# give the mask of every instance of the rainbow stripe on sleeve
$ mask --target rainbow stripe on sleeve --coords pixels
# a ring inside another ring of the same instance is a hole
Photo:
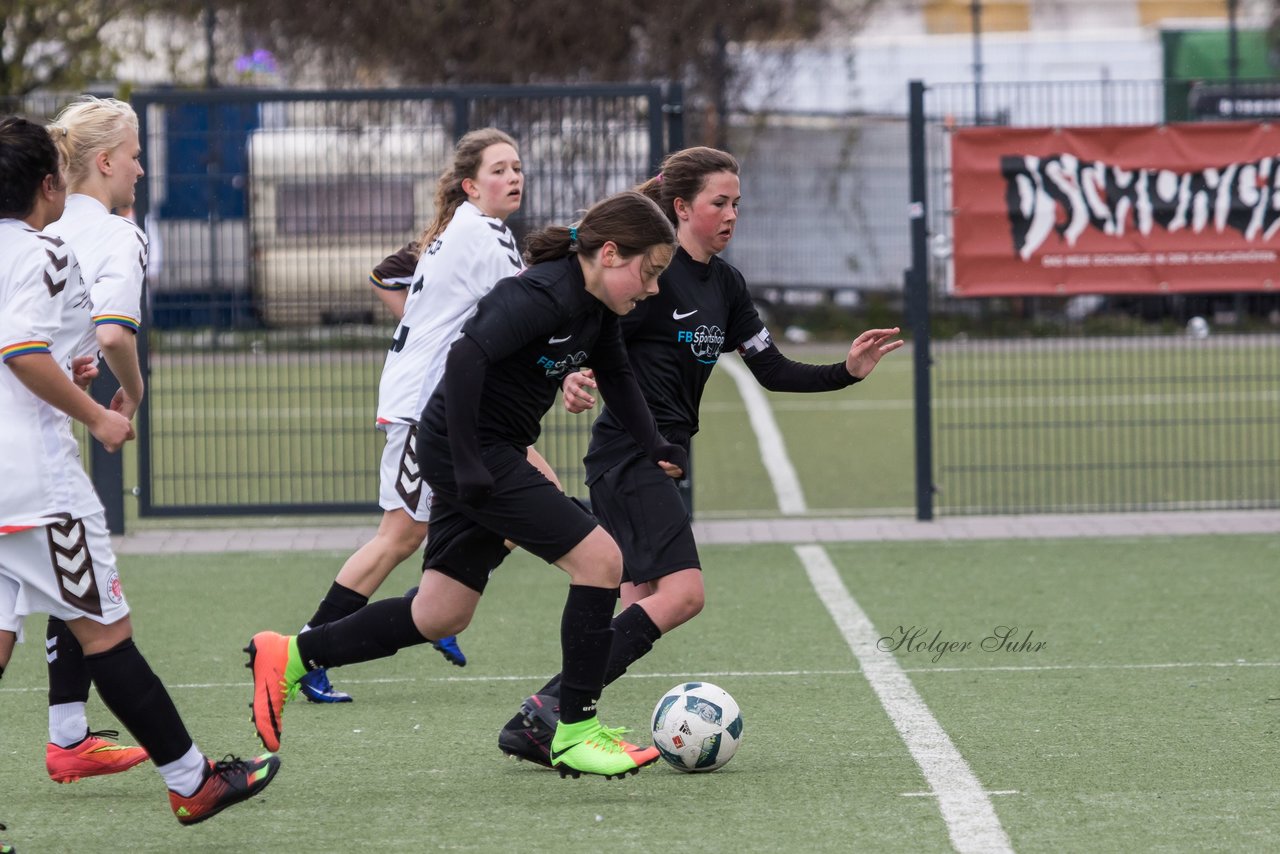
[[[47,342],[35,341],[29,341],[14,344],[0,349],[0,361],[6,362],[13,357],[30,354],[41,353],[50,353],[50,347]]]
[[[114,314],[105,314],[92,317],[92,321],[95,326],[100,326],[108,324],[113,324],[123,326],[135,332],[139,331],[139,322],[129,316]]]

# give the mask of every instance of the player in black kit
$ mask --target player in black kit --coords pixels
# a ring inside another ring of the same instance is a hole
[[[418,458],[434,495],[422,583],[415,595],[380,601],[293,638],[270,632],[257,633],[247,649],[254,674],[254,723],[265,745],[278,748],[282,705],[307,670],[371,660],[447,634],[457,634],[467,627],[493,569],[507,556],[506,538],[569,573],[571,581],[561,624],[563,714],[549,747],[549,760],[565,776],[586,773],[618,778],[658,759],[657,749],[636,747],[620,739],[623,731],[602,726],[596,713],[614,633],[610,627],[623,561],[617,545],[595,520],[527,460],[527,448],[537,440],[541,420],[555,400],[563,376],[589,361],[613,416],[661,478],[680,478],[688,462],[685,449],[662,438],[629,365],[618,318],[657,292],[657,277],[673,257],[675,232],[658,206],[640,193],[626,191],[594,205],[575,228],[552,227],[530,237],[526,256],[532,266],[519,276],[502,280],[484,297],[449,352],[443,379],[419,419]]]
[[[882,357],[902,346],[898,328],[869,330],[856,337],[844,362],[820,366],[793,362],[778,350],[754,307],[741,272],[718,257],[733,235],[740,195],[738,164],[728,152],[697,146],[668,155],[659,174],[638,189],[658,202],[677,229],[679,249],[660,279],[660,294],[624,319],[621,329],[641,387],[664,437],[686,449],[699,426],[699,407],[704,388],[721,353],[737,350],[759,383],[770,391],[816,392],[840,390],[867,377]],[[593,513],[617,542],[625,558],[620,611],[613,621],[615,635],[605,685],[620,677],[631,664],[648,653],[658,638],[697,615],[705,604],[701,565],[688,512],[672,479],[653,476],[654,467],[644,465],[645,455],[623,428],[608,402],[594,426],[585,464]],[[528,699],[499,734],[499,748],[508,755],[545,765],[550,764],[550,744],[563,697],[561,674]],[[594,405],[590,370],[568,376],[564,382],[565,406],[575,412]]]

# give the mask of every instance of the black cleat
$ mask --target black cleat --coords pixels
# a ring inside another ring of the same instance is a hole
[[[553,767],[550,756],[551,744],[559,718],[558,699],[542,693],[528,698],[522,704],[520,711],[500,730],[499,745],[502,752],[508,756],[549,768]],[[567,769],[562,765],[559,770],[563,776]]]

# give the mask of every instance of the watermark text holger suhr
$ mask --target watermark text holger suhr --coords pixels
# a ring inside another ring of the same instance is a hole
[[[899,626],[889,635],[879,638],[877,648],[883,652],[901,651],[907,653],[928,654],[932,663],[938,663],[946,654],[979,651],[990,653],[1032,653],[1044,650],[1049,642],[1033,640],[1034,630],[1021,631],[1017,626],[1000,626],[994,628],[989,634],[977,641],[946,639],[942,630],[931,631],[928,627]]]

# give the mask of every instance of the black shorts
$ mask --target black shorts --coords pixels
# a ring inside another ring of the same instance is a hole
[[[493,493],[481,508],[471,508],[458,500],[452,470],[430,465],[425,473],[433,495],[423,569],[434,569],[482,594],[491,573],[508,554],[503,540],[510,540],[551,564],[560,559],[581,542],[597,526],[596,520],[568,497],[527,460],[527,450],[506,446],[491,446],[483,449],[482,458],[495,479]]]
[[[590,483],[591,510],[618,544],[624,560],[623,581],[644,583],[687,568],[702,568],[691,526],[691,515],[678,490],[676,480],[669,477],[640,451],[611,467]]]

